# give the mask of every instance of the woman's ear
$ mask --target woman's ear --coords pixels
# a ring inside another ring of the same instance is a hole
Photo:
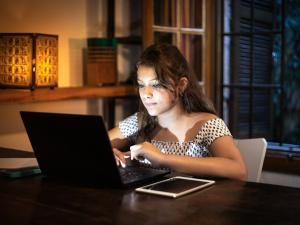
[[[180,96],[181,96],[187,87],[187,86],[189,82],[187,78],[186,77],[182,77],[182,79],[181,77],[178,83],[178,87],[177,85],[178,89],[178,92]]]

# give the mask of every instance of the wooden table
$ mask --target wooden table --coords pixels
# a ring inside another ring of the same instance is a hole
[[[145,194],[137,193],[132,189],[122,189],[104,188],[47,181],[40,176],[19,179],[11,179],[0,177],[0,224],[5,225],[41,224],[46,225],[109,224],[131,225],[140,224],[155,225],[164,224],[168,225],[183,224],[190,224],[215,225],[219,224],[238,225],[276,224],[280,225],[299,224],[300,218],[300,189],[256,183],[243,182],[225,179],[217,180],[215,185],[207,189],[175,199]],[[8,154],[7,151],[2,151],[2,157],[11,157],[16,154]],[[21,154],[25,157],[33,153]]]

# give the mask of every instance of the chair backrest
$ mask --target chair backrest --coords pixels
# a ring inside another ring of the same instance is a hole
[[[263,165],[265,157],[266,152],[267,144],[266,140],[263,138],[255,138],[251,139],[236,139],[237,148],[238,147],[245,162],[247,170],[248,170],[248,176],[247,181],[258,182],[260,182],[260,179]]]

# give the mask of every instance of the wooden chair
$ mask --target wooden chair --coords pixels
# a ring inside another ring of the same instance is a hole
[[[254,138],[252,139],[236,139],[237,148],[238,147],[245,162],[248,173],[247,181],[256,182],[260,182],[261,174],[264,161],[266,152],[267,144],[266,140],[263,138]]]

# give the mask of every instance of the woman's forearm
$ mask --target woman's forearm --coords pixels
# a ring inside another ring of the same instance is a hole
[[[186,156],[169,155],[165,155],[165,156],[160,163],[162,167],[167,167],[179,172],[186,173],[195,176],[206,176],[225,177],[234,179],[245,180],[246,178],[246,170],[244,166],[237,161],[231,159],[219,157],[213,157],[197,158]]]

